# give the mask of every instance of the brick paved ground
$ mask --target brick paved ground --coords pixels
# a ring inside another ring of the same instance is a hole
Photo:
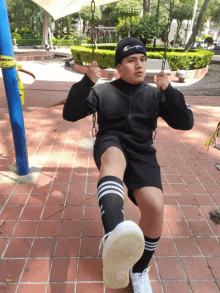
[[[0,220],[7,218],[0,228],[0,293],[84,293],[95,292],[107,293],[132,292],[131,284],[124,290],[111,290],[103,288],[102,277],[102,259],[97,250],[103,235],[103,231],[96,193],[98,171],[94,163],[90,139],[91,133],[91,116],[75,123],[62,120],[62,106],[48,108],[36,108],[24,107],[24,114],[30,169],[33,183],[26,184],[17,182],[18,177],[11,170],[11,165],[15,165],[15,157],[9,116],[6,108],[0,108]],[[165,203],[164,224],[162,236],[154,257],[151,262],[150,278],[154,293],[198,293],[220,293],[220,226],[215,226],[209,218],[209,211],[220,209],[220,172],[214,166],[215,161],[220,163],[220,151],[211,147],[208,152],[204,144],[214,131],[219,121],[220,105],[220,97],[192,97],[186,96],[186,100],[192,107],[195,119],[194,128],[190,131],[178,131],[170,128],[163,120],[159,119],[156,143],[158,161],[161,166]],[[125,217],[138,223],[140,216],[139,209],[129,201],[125,187]],[[10,279],[11,283],[6,283],[6,279]]]

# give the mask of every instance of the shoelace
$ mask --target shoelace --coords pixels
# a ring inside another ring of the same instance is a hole
[[[104,241],[111,232],[110,232],[106,234],[105,235],[102,239],[99,247],[98,255],[99,255],[101,247]]]

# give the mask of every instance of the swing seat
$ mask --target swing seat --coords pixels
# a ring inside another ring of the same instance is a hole
[[[114,74],[116,71],[116,69],[111,68],[107,68],[103,70],[106,70],[104,71],[108,73],[108,80],[112,80],[114,78]]]
[[[65,67],[69,67],[74,64],[74,61],[72,57],[66,57],[68,58],[64,58],[61,60],[65,62]]]
[[[146,75],[149,76],[154,76],[160,72],[161,72],[162,68],[162,64],[163,60],[161,59],[147,59]],[[166,60],[164,70],[165,74],[169,75],[171,74],[171,70],[170,70],[168,62]]]
[[[147,64],[146,73],[145,82],[152,83],[154,83],[154,76],[161,72],[162,68],[162,59],[147,59]],[[108,73],[108,80],[112,80],[114,78],[114,74],[116,71],[116,69],[111,68],[107,68],[103,70]],[[169,76],[171,73],[168,62],[166,61],[164,69],[165,74],[166,74]]]
[[[146,72],[145,82],[150,83],[154,83],[154,76],[158,74],[158,73],[162,71],[162,64],[163,60],[161,59],[147,59],[147,63]],[[171,70],[170,70],[168,62],[166,61],[164,69],[165,74],[169,76],[171,74]]]

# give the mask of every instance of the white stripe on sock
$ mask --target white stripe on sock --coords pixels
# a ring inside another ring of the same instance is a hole
[[[149,242],[145,241],[145,250],[151,251],[156,250],[156,248],[158,245],[159,241],[158,241],[154,243]]]
[[[123,197],[124,195],[124,194],[121,190],[121,189],[116,186],[112,185],[108,185],[103,187],[98,191],[98,199],[100,195],[104,190],[107,190],[114,189],[122,194]]]
[[[122,197],[122,199],[124,199],[123,195],[117,191],[115,190],[108,190],[103,192],[102,192],[99,197],[99,201],[105,194],[113,193],[118,195]]]
[[[149,242],[145,240],[145,245],[150,245],[148,246],[154,245],[159,243],[159,240],[156,242],[151,243],[153,242]]]
[[[98,193],[100,189],[103,185],[110,184],[112,184],[118,186],[122,191],[123,193],[124,191],[123,185],[120,184],[114,181],[106,181],[102,183],[98,188]]]
[[[155,247],[151,247],[151,248],[145,246],[145,250],[149,251],[153,251],[156,250],[157,246],[157,244]]]

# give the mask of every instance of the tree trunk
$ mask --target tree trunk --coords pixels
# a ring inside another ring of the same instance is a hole
[[[143,12],[148,14],[149,16],[150,14],[150,7],[151,5],[150,0],[143,0]]]
[[[44,13],[44,17],[43,28],[43,35],[42,42],[41,46],[45,47],[46,44],[48,44],[48,31],[49,19],[49,15],[45,9]]]
[[[220,32],[220,27],[217,31],[217,34],[216,41],[218,41],[218,37]]]
[[[198,17],[196,24],[194,24],[191,36],[190,37],[188,43],[187,43],[184,51],[188,51],[191,45],[193,44],[196,37],[198,33],[199,29],[200,26],[202,21],[203,15],[207,7],[209,0],[204,0],[204,2],[201,8],[201,10]]]
[[[188,19],[187,26],[185,31],[184,42],[184,47],[185,49],[185,44],[187,39],[187,35],[189,26],[189,21]]]
[[[130,16],[130,23],[128,29],[128,37],[130,37],[130,33],[132,24],[132,18]]]
[[[177,28],[176,33],[174,37],[173,50],[171,51],[174,51],[175,43],[176,45],[176,40],[180,30],[182,23],[183,22],[178,22],[177,20]]]

